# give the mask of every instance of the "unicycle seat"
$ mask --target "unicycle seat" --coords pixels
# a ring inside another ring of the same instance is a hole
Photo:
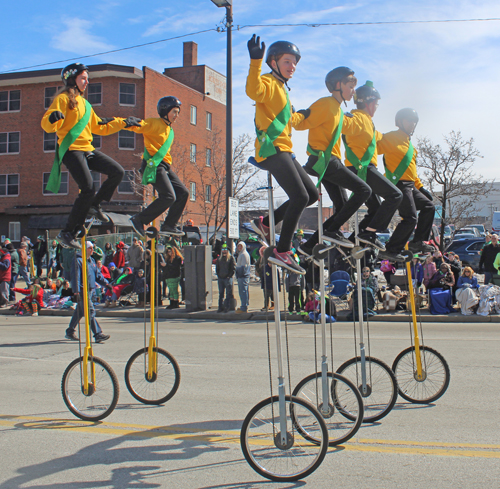
[[[264,170],[266,171],[255,158],[256,157],[252,156],[248,158],[248,162],[259,169],[260,170]]]

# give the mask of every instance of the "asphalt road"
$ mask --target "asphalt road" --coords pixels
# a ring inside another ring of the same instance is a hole
[[[78,356],[78,344],[62,339],[69,318],[57,317],[24,318],[0,316],[0,488],[197,488],[291,488],[307,486],[313,488],[496,488],[500,488],[500,435],[499,420],[500,328],[495,323],[424,324],[425,343],[442,353],[451,367],[451,384],[445,395],[433,404],[426,406],[410,404],[400,398],[392,412],[379,422],[362,426],[355,437],[340,447],[330,448],[321,466],[305,480],[294,483],[272,483],[255,473],[244,459],[239,444],[240,427],[245,416],[256,403],[269,396],[266,322],[221,322],[172,320],[160,323],[159,344],[177,358],[181,371],[181,383],[177,394],[162,407],[140,405],[127,391],[123,377],[124,367],[131,354],[143,346],[143,323],[129,319],[102,319],[101,326],[112,337],[108,342],[94,347],[94,353],[108,362],[117,373],[120,383],[120,397],[115,411],[100,423],[83,422],[68,412],[61,395],[61,377],[67,365]],[[292,386],[314,371],[313,325],[305,323],[289,324],[289,340]],[[409,345],[409,325],[397,323],[373,323],[370,332],[371,354],[391,364],[398,353]],[[334,367],[354,355],[352,324],[339,322],[334,329]]]

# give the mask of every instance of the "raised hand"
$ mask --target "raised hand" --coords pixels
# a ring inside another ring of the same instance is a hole
[[[248,49],[251,59],[263,59],[265,50],[265,42],[260,43],[260,36],[256,36],[256,34],[254,34],[247,44]]]

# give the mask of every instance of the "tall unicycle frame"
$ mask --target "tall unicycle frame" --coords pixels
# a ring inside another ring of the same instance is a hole
[[[79,232],[81,236],[83,301],[85,334],[85,345],[82,352],[81,332],[79,326],[79,344],[80,356],[71,362],[66,369],[62,377],[61,388],[63,399],[69,410],[80,419],[88,421],[97,421],[105,418],[111,414],[115,408],[119,397],[119,385],[117,377],[112,368],[103,360],[94,356],[92,346],[90,330],[89,290],[88,285],[87,254],[86,241],[87,233],[93,222],[93,217],[88,227],[82,226]]]
[[[153,405],[163,404],[172,398],[177,391],[180,383],[180,370],[177,362],[173,356],[166,350],[158,347],[157,343],[158,325],[158,308],[159,300],[157,296],[158,286],[158,256],[164,249],[164,245],[157,242],[159,234],[156,227],[152,226],[147,229],[146,234],[151,241],[150,292],[149,337],[148,336],[148,324],[146,318],[146,300],[144,300],[144,346],[133,354],[128,361],[125,368],[125,380],[127,388],[133,397],[144,404]]]
[[[406,272],[411,304],[411,313],[410,332],[411,346],[400,352],[394,361],[392,367],[398,383],[398,392],[403,399],[416,404],[429,404],[443,396],[449,386],[450,378],[450,369],[442,354],[436,350],[425,345],[423,341],[423,331],[421,319],[419,323],[420,329],[417,324],[417,316],[415,300],[415,293],[411,273],[410,263],[406,263]]]
[[[318,264],[320,280],[319,286],[320,298],[321,370],[317,371],[316,319],[314,323],[315,373],[309,375],[300,381],[291,395],[304,399],[315,406],[324,419],[328,429],[329,439],[329,446],[334,446],[346,442],[356,434],[363,420],[364,407],[362,398],[355,384],[338,374],[330,371],[328,355],[326,313],[324,270],[325,270],[325,256],[329,250],[338,246],[326,246],[323,242],[322,188],[319,182],[318,187],[319,194],[318,207],[318,244],[314,247],[313,254],[314,265]],[[330,339],[331,361],[333,365],[333,345],[332,324],[330,320]],[[310,439],[315,443],[320,440]]]
[[[273,394],[273,382],[271,364],[271,344],[268,322],[268,352],[271,396],[255,405],[246,416],[241,429],[240,442],[245,459],[254,470],[265,478],[275,481],[294,481],[304,478],[316,470],[324,459],[328,446],[328,430],[323,418],[313,405],[298,397],[286,395],[285,377],[283,363],[284,358],[279,301],[278,276],[276,265],[270,262],[273,284],[275,332],[277,357],[276,361],[278,373],[278,395]],[[275,229],[272,183],[272,175],[268,172],[269,219],[271,236],[271,243],[264,256],[266,263],[275,245]],[[261,169],[254,159],[250,158],[250,162]],[[288,367],[288,378],[290,372]],[[286,353],[288,358],[288,348]]]
[[[367,345],[365,345],[365,325],[362,292],[362,284],[361,261],[366,250],[361,248],[357,237],[358,233],[358,212],[355,216],[355,224],[356,246],[353,250],[352,254],[356,262],[357,286],[358,316],[357,329],[355,315],[353,310],[353,317],[355,356],[345,362],[337,369],[337,373],[351,380],[358,388],[364,403],[364,413],[363,422],[369,423],[377,421],[388,415],[397,401],[397,385],[396,378],[390,367],[381,360],[370,355],[370,339],[368,314],[366,323]],[[359,341],[359,354],[358,356],[356,331],[358,329]]]

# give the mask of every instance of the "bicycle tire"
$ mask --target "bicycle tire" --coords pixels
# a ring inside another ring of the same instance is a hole
[[[170,353],[163,349],[155,347],[157,355],[157,369],[155,378],[151,381],[147,379],[147,368],[148,346],[137,351],[131,356],[126,365],[125,372],[125,383],[131,395],[140,402],[150,405],[157,405],[165,403],[174,396],[178,389],[180,382],[180,369],[175,359]]]
[[[82,369],[83,357],[77,358],[70,363],[66,369],[62,377],[61,388],[63,399],[67,407],[74,415],[83,420],[90,421],[97,421],[105,418],[111,414],[115,408],[119,397],[119,385],[117,377],[114,371],[106,362],[95,356],[88,359],[95,364],[95,377],[96,381],[95,386],[91,385],[91,391],[89,395],[83,394],[83,374]]]
[[[292,396],[285,396],[287,425],[287,445],[280,447],[279,426],[279,396],[273,396],[262,401],[253,407],[246,417],[241,428],[240,443],[245,458],[251,467],[262,476],[273,481],[295,481],[306,477],[316,470],[322,462],[328,449],[328,430],[323,418],[312,405],[302,399]],[[313,443],[303,437],[295,424],[298,418],[301,426],[308,426],[308,432],[317,431],[316,437],[322,441],[318,444]],[[305,423],[308,418],[309,424]]]
[[[450,369],[445,359],[438,351],[426,346],[420,346],[420,351],[422,355],[422,366],[424,377],[422,381],[417,379],[415,352],[415,347],[411,346],[400,353],[393,362],[392,369],[396,377],[399,395],[404,399],[410,402],[418,404],[428,404],[433,402],[440,398],[446,391],[449,385],[450,379]]]
[[[327,372],[330,397],[327,410],[322,410],[321,385],[323,373],[317,372],[306,377],[299,382],[293,391],[292,395],[303,399],[313,405],[323,417],[328,428],[329,446],[335,446],[345,442],[354,436],[359,429],[363,420],[364,407],[362,398],[356,386],[349,380],[336,373]],[[304,431],[302,435],[314,443],[318,443],[318,440]],[[298,421],[297,430],[302,430]]]

